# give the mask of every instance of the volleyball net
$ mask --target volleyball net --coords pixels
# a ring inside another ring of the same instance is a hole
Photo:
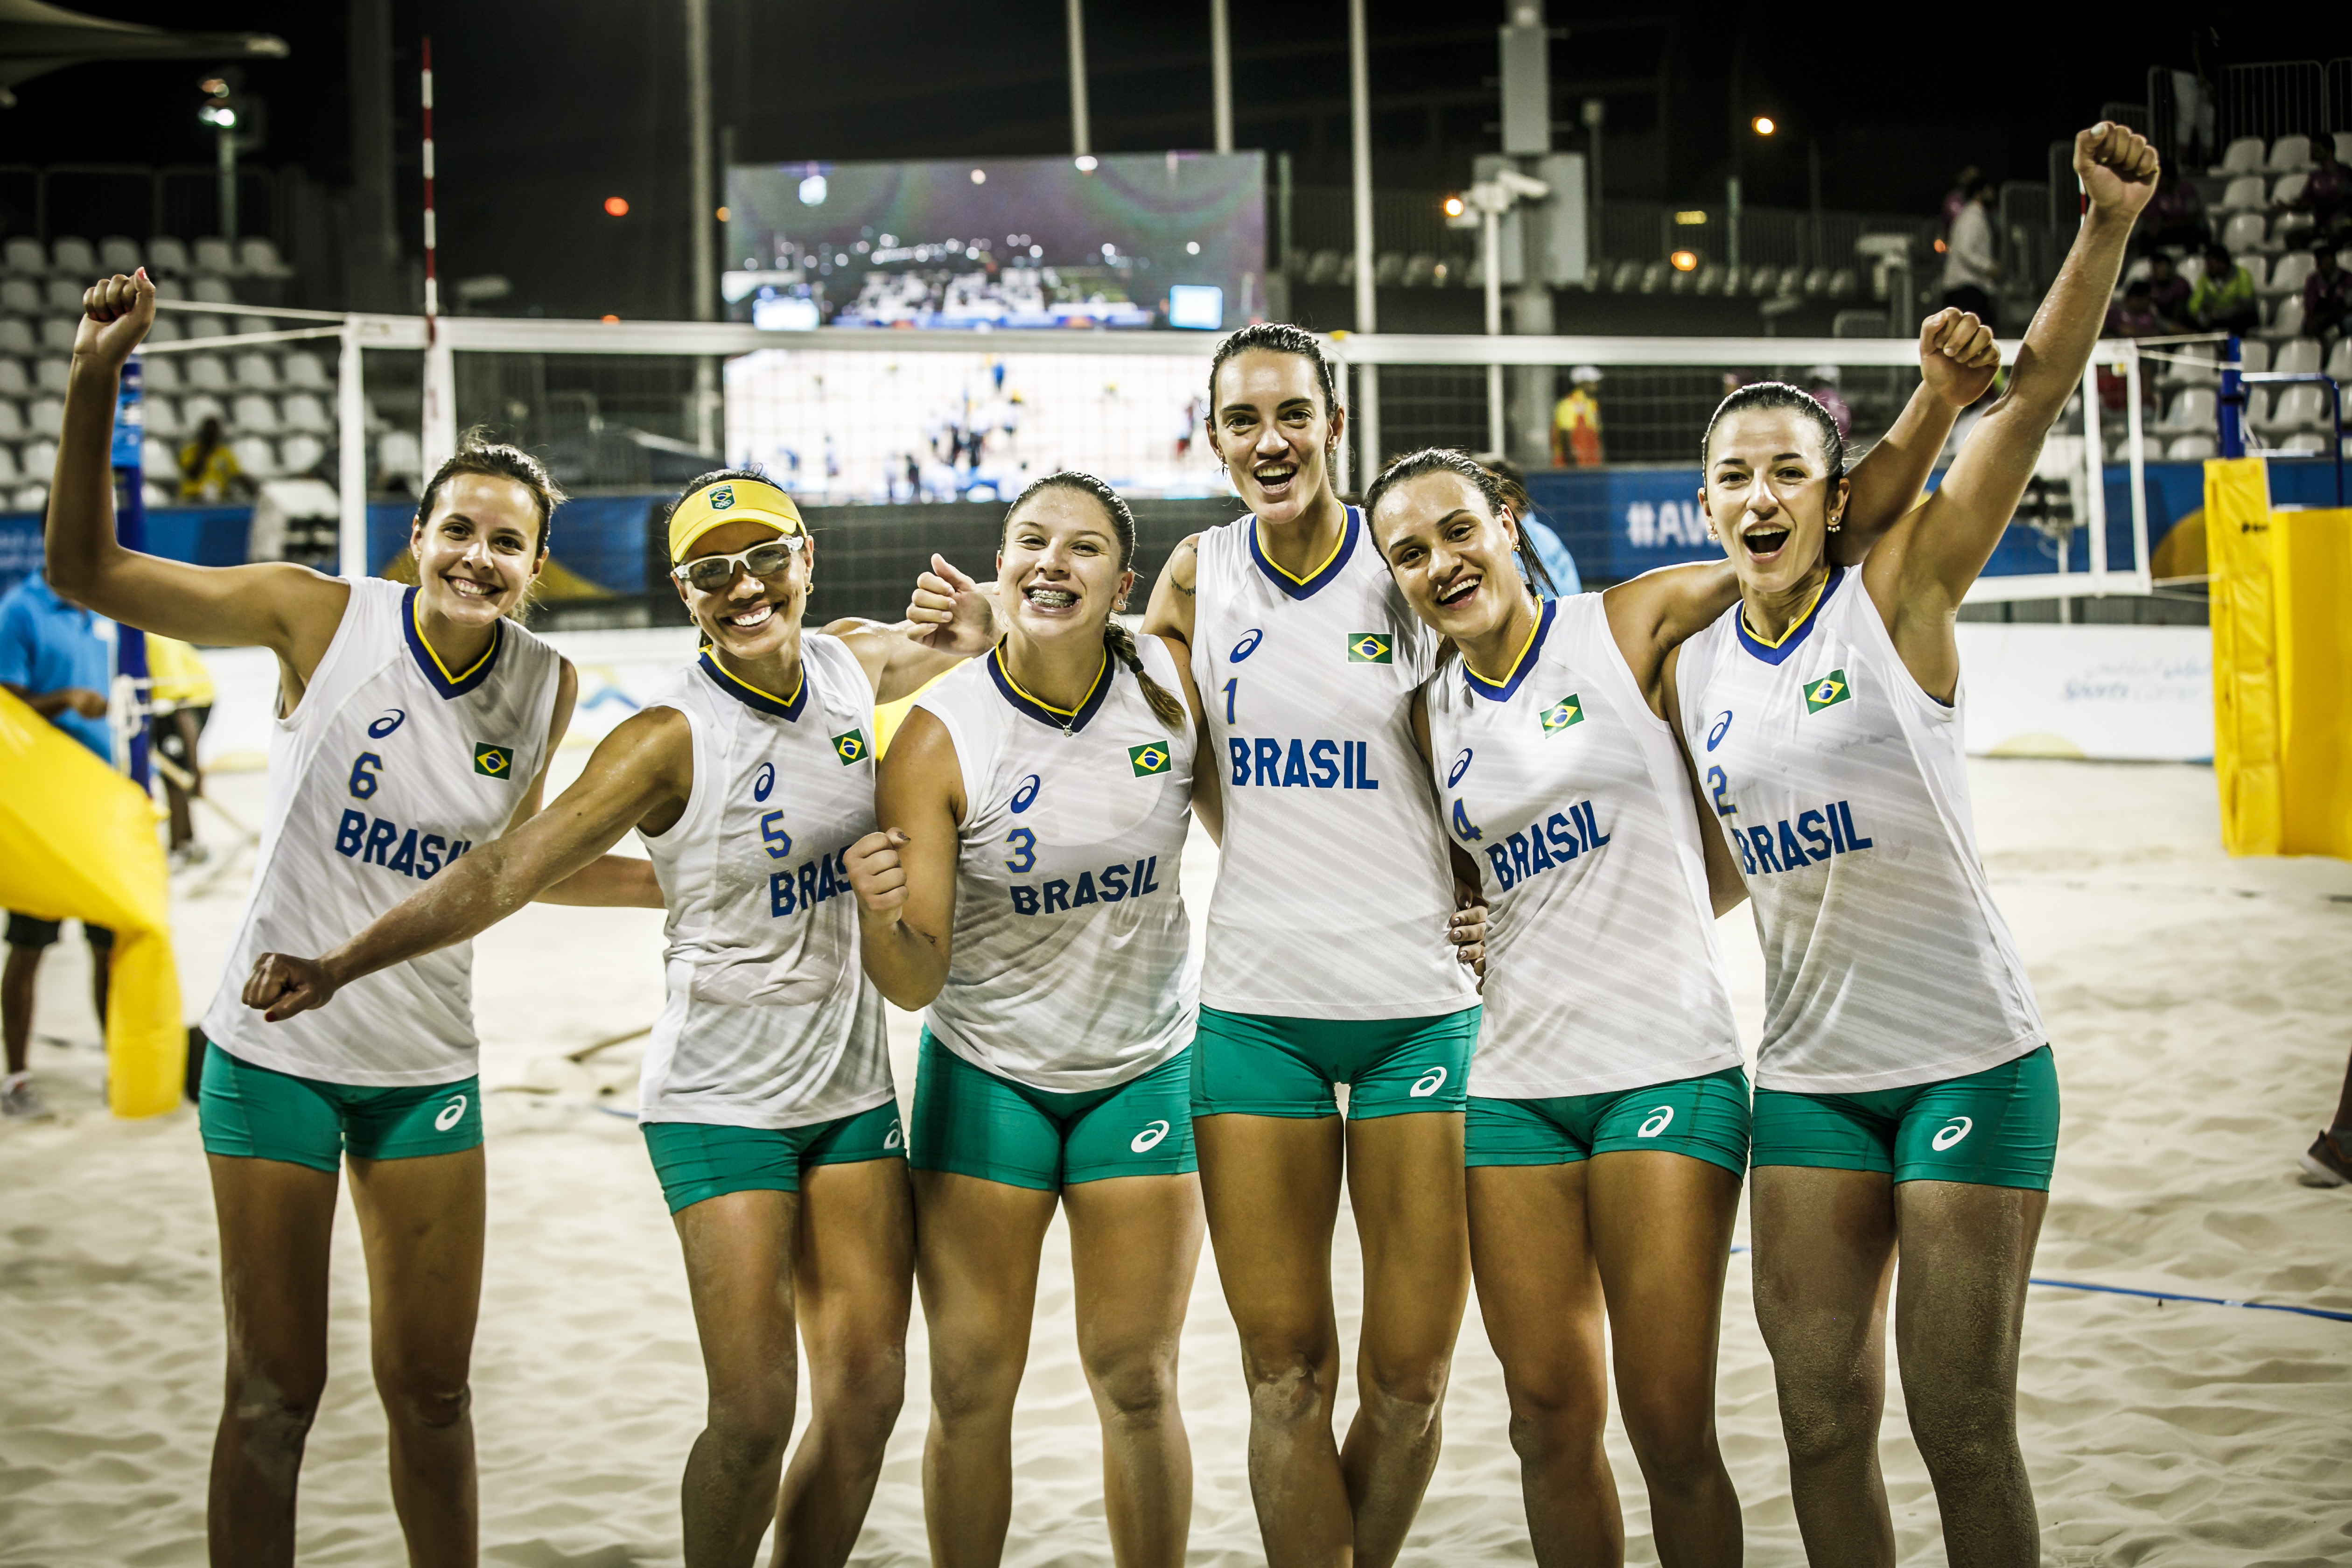
[[[796,495],[821,534],[836,530],[835,563],[862,562],[826,612],[883,613],[903,562],[925,558],[927,535],[979,560],[994,542],[984,519],[1034,479],[1066,467],[1099,473],[1137,505],[1146,573],[1177,536],[1231,516],[1238,507],[1206,441],[1208,333],[1091,331],[767,331],[742,324],[442,318],[429,351],[423,319],[210,307],[214,320],[174,307],[144,353],[145,468],[176,473],[178,447],[207,417],[219,417],[248,475],[313,477],[305,517],[257,524],[252,547],[348,571],[381,571],[403,542],[423,475],[474,425],[540,453],[575,498],[556,525],[554,597],[646,595],[660,589],[647,554],[662,498],[709,467],[758,465]],[[1431,444],[1506,453],[1523,468],[1532,500],[1595,584],[1715,553],[1697,507],[1699,437],[1719,399],[1742,383],[1782,379],[1817,394],[1845,424],[1855,459],[1885,434],[1919,383],[1915,342],[1906,340],[1337,334],[1328,339],[1349,421],[1338,460],[1344,488],[1359,491],[1384,459]],[[2201,469],[2164,423],[2169,382],[2203,372],[2105,342],[1973,598],[1998,601],[2150,593],[2155,543],[2201,503]]]

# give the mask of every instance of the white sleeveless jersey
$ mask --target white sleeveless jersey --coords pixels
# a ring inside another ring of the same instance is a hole
[[[1210,722],[1224,809],[1221,869],[1208,916],[1202,1002],[1224,1011],[1346,1020],[1425,1016],[1456,1012],[1477,1004],[1474,984],[1445,940],[1454,886],[1425,766],[1411,730],[1411,697],[1433,671],[1437,639],[1412,613],[1375,549],[1360,510],[1351,507],[1336,552],[1307,579],[1293,578],[1259,549],[1254,516],[1199,535],[1192,667]]]
[[[1080,1093],[1128,1082],[1174,1057],[1190,1042],[1196,1023],[1198,976],[1180,883],[1195,746],[1191,723],[1173,732],[1152,713],[1133,674],[1108,658],[1089,696],[1073,713],[1054,710],[1024,691],[1004,670],[1000,651],[953,672],[917,703],[943,724],[954,744],[965,791],[950,975],[927,1015],[931,1034],[959,1057],[992,1073],[1044,1091]],[[1138,649],[1151,678],[1181,700],[1179,672],[1160,637],[1145,636]]]
[[[1709,902],[1698,822],[1674,733],[1649,708],[1611,632],[1598,593],[1544,603],[1533,637],[1501,682],[1488,681],[1451,659],[1426,688],[1433,767],[1450,832],[1478,863],[1491,917],[1484,1013],[1469,1092],[1484,1098],[1538,1098],[1618,1092],[1743,1065]]]
[[[845,851],[874,828],[872,687],[854,656],[836,637],[803,632],[800,688],[785,701],[730,676],[708,649],[648,703],[683,712],[693,735],[693,784],[686,813],[662,835],[641,834],[667,903],[667,997],[641,1069],[640,1120],[776,1129],[804,1126],[861,1112],[892,1098],[882,1000],[865,977]]]
[[[453,677],[416,629],[415,588],[373,577],[352,582],[345,613],[292,715],[272,721],[266,821],[250,894],[220,987],[202,1024],[207,1037],[235,1058],[278,1071],[357,1087],[401,1087],[455,1082],[477,1072],[478,1042],[470,1012],[470,943],[450,945],[352,983],[325,1005],[272,1024],[239,999],[253,963],[265,951],[315,956],[362,930],[466,851],[503,833],[543,764],[562,660],[551,647],[512,621],[499,621],[488,653]]]
[[[1963,750],[1963,706],[1928,698],[1906,669],[1858,573],[1833,569],[1813,609],[1774,646],[1748,631],[1738,605],[1681,647],[1677,675],[1681,727],[1748,885],[1767,964],[1768,1008],[1756,1079],[1760,1087],[1816,1092],[1861,1092],[1909,1086],[1981,1071],[2037,1049],[2047,1038],[2024,968],[1991,895],[1975,844]]]

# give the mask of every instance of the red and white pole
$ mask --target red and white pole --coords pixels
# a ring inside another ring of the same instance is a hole
[[[451,345],[440,331],[437,274],[437,226],[436,210],[436,155],[434,133],[434,89],[430,36],[423,38],[421,54],[425,352],[423,380],[422,465],[427,479],[457,449],[454,363]]]

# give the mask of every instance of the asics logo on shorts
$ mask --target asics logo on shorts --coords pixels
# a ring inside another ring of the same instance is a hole
[[[903,1146],[904,1138],[901,1125],[895,1119],[881,1146],[886,1150],[895,1150]]]
[[[436,1130],[446,1132],[454,1128],[463,1118],[468,1102],[467,1096],[461,1094],[454,1097],[436,1117],[434,1123]]]
[[[1416,1098],[1425,1098],[1435,1094],[1447,1081],[1448,1074],[1446,1068],[1441,1066],[1433,1068],[1410,1086],[1408,1094]]]
[[[1972,1119],[1966,1116],[1956,1116],[1931,1139],[1931,1147],[1937,1152],[1944,1152],[1956,1145],[1969,1135],[1973,1126]]]
[[[1130,1151],[1140,1153],[1147,1152],[1155,1147],[1169,1134],[1171,1124],[1165,1120],[1155,1120],[1130,1141]]]
[[[1646,1139],[1659,1137],[1671,1124],[1675,1116],[1675,1108],[1670,1105],[1662,1105],[1654,1109],[1637,1129],[1637,1136]]]

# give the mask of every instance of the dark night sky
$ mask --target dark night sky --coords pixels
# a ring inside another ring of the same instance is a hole
[[[1719,200],[1733,123],[1769,111],[1789,132],[1746,158],[1749,202],[1800,206],[1806,200],[1802,137],[1822,142],[1826,205],[1875,211],[1932,209],[1962,162],[1998,178],[2041,179],[2048,143],[2093,120],[2103,101],[2143,100],[2149,65],[2188,65],[2199,45],[2216,61],[2308,58],[2352,55],[2352,22],[2339,6],[2225,3],[2025,15],[2001,7],[1939,7],[1922,15],[1962,24],[1967,37],[1925,37],[1887,9],[1554,4],[1553,82],[1609,100],[1609,195],[1679,201]],[[446,0],[394,0],[402,218],[415,247],[415,38],[436,38],[445,274],[506,273],[517,286],[508,308],[640,316],[679,312],[684,276],[684,61],[676,0],[540,0],[460,5]],[[716,115],[742,161],[1055,153],[1069,145],[1061,5],[1049,0],[977,5],[912,0],[818,5],[711,0]],[[1376,184],[1435,191],[1466,181],[1472,156],[1496,147],[1496,3],[1444,7],[1370,0]],[[270,30],[289,40],[290,58],[247,67],[247,86],[268,100],[269,142],[254,163],[298,163],[330,185],[350,178],[344,8],[327,0],[85,0],[90,14],[180,27]],[[209,163],[212,142],[195,121],[197,63],[76,68],[25,84],[0,118],[9,163]],[[1291,152],[1301,184],[1339,185],[1348,178],[1344,0],[1299,0],[1262,12],[1234,4],[1237,144]],[[1209,144],[1207,7],[1094,4],[1088,36],[1097,150],[1136,151]],[[634,210],[616,221],[600,205],[617,193]]]

